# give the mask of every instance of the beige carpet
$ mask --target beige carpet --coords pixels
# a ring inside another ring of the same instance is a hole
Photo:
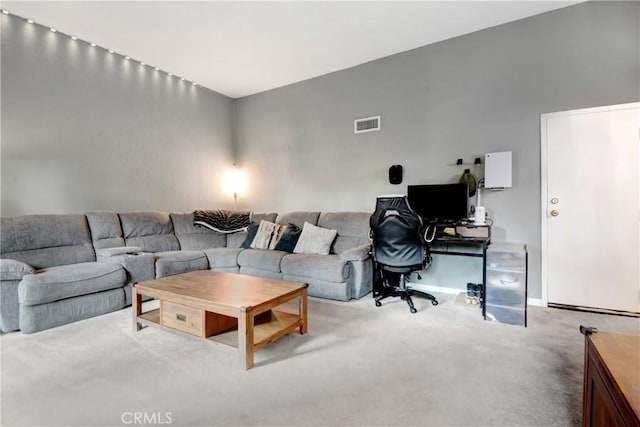
[[[283,425],[289,426],[388,425],[453,426],[576,425],[581,422],[583,336],[577,331],[580,324],[595,326],[602,330],[640,333],[640,319],[530,307],[528,328],[483,321],[479,309],[455,304],[455,295],[440,295],[438,307],[416,298],[417,314],[410,314],[405,302],[387,299],[382,308],[375,308],[370,295],[358,301],[343,303],[310,298],[308,335],[289,335],[256,354],[256,367],[246,372],[239,367],[234,352],[204,341],[150,328],[133,334],[129,309],[31,335],[12,333],[1,336],[1,425],[83,426],[162,425],[188,426]]]

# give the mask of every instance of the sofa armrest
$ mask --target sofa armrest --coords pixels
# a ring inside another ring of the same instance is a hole
[[[26,275],[30,274],[34,274],[36,270],[29,265],[23,262],[11,259],[0,259],[0,280],[15,280],[20,281]]]
[[[98,262],[112,263],[121,265],[128,272],[128,283],[130,284],[153,279],[155,278],[155,259],[152,253],[139,252],[139,253],[117,255],[107,258],[99,259]]]
[[[348,249],[344,250],[343,252],[339,254],[339,259],[349,261],[363,261],[369,258],[371,248],[371,244],[364,244]]]

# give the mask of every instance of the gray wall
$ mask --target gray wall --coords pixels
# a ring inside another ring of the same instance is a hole
[[[464,169],[454,164],[457,157],[469,162],[487,152],[509,150],[513,152],[513,188],[500,192],[483,192],[483,204],[495,222],[493,239],[527,243],[529,251],[529,297],[540,298],[540,113],[639,101],[639,54],[640,2],[588,2],[452,39],[303,82],[238,100],[236,105],[237,139],[240,166],[249,172],[250,191],[239,203],[257,210],[268,209],[373,210],[377,194],[406,192],[406,184],[455,182]],[[440,256],[433,265],[433,272],[425,276],[422,283],[463,288],[467,281],[481,281],[478,260]],[[353,135],[353,119],[381,114],[382,131]],[[387,170],[391,164],[403,164],[406,176],[402,186],[388,185]]]
[[[489,151],[513,150],[514,188],[501,192],[483,192],[483,202],[494,221],[494,239],[527,243],[530,256],[530,296],[540,298],[540,152],[539,119],[540,113],[639,101],[639,2],[589,2],[460,37],[289,86],[235,101],[210,91],[185,85],[137,64],[56,35],[11,16],[2,16],[1,109],[1,215],[147,209],[184,211],[209,207],[232,207],[232,199],[221,192],[222,173],[229,167],[236,149],[240,166],[249,173],[249,193],[239,198],[239,206],[259,210],[315,209],[372,211],[377,194],[406,192],[406,184],[451,182],[457,180],[463,168],[453,165],[457,157],[469,162]],[[440,256],[422,283],[464,288],[466,281],[480,281],[478,260]],[[353,135],[353,119],[381,114],[382,131]],[[405,166],[404,185],[388,185],[387,170],[392,163]]]
[[[164,210],[185,211],[199,208],[232,206],[232,199],[220,192],[222,172],[231,166],[233,100],[203,88],[195,87],[123,58],[72,40],[12,16],[2,15],[1,110],[2,114],[1,147],[1,215],[84,212],[91,210]]]

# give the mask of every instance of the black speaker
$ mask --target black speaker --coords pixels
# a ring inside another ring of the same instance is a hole
[[[392,165],[389,169],[389,182],[396,185],[402,183],[403,175],[403,169],[402,165]]]

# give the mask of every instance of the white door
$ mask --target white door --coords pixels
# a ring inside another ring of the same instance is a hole
[[[639,147],[640,103],[546,114],[541,115],[542,245],[542,298],[548,303],[634,312],[640,312],[640,152]]]

